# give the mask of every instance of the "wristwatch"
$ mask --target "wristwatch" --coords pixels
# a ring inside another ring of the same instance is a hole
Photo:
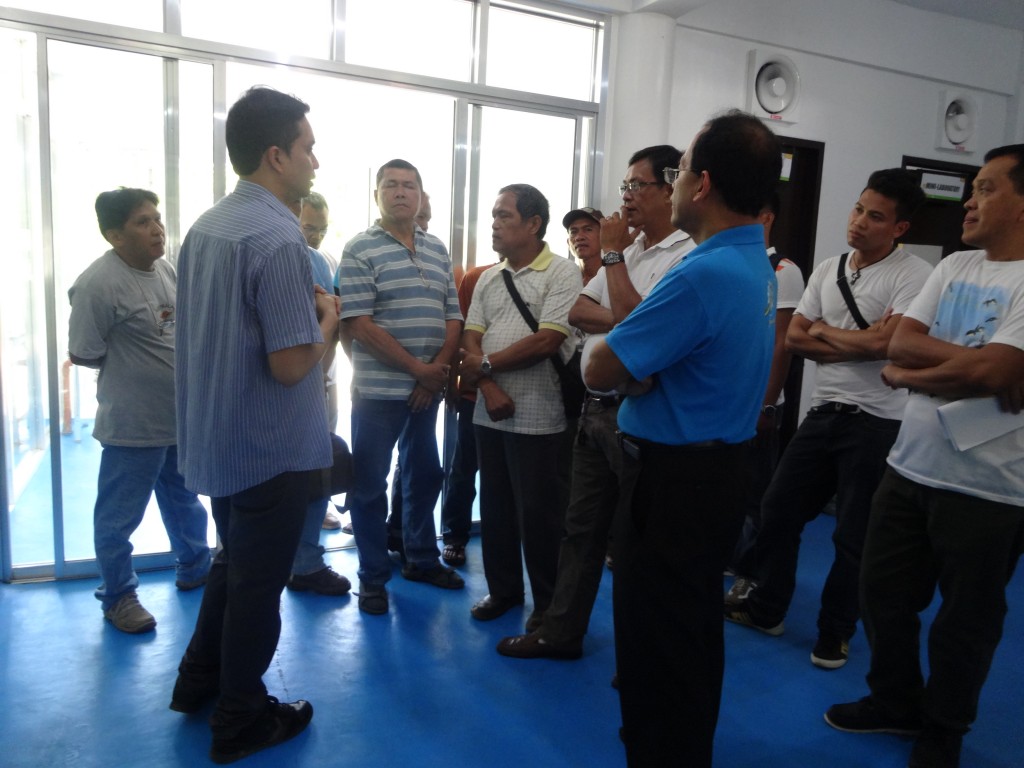
[[[770,418],[775,417],[778,409],[776,405],[772,404],[763,405],[761,411],[764,415]]]
[[[480,369],[481,375],[486,377],[490,377],[492,372],[492,365],[487,354],[483,355],[481,360]]]
[[[607,267],[616,264],[624,263],[624,256],[621,252],[615,251],[609,251],[602,255],[601,261],[603,265]]]

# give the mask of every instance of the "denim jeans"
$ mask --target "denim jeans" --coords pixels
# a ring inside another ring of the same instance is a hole
[[[147,447],[131,447],[103,445],[94,515],[94,541],[97,560],[103,582],[95,592],[104,609],[110,608],[124,595],[136,590],[139,581],[132,565],[130,537],[142,520],[151,496],[155,492],[162,520],[176,559],[176,579],[187,582],[202,579],[209,572],[211,559],[207,536],[208,515],[195,494],[185,488],[183,478],[177,469],[177,446]]]
[[[304,522],[298,546],[292,568],[292,575],[308,575],[328,567],[323,557],[325,549],[320,543],[320,536],[324,519],[330,499],[325,498],[312,501],[307,505]]]
[[[472,508],[476,495],[476,477],[478,469],[473,419],[475,401],[460,397],[457,404],[457,432],[455,452],[446,482],[446,488],[441,517],[443,539],[446,544],[465,545],[469,539],[472,515]]]
[[[387,480],[393,448],[398,444],[402,497],[402,533],[405,555],[409,564],[421,568],[433,568],[439,558],[433,512],[442,486],[443,478],[436,438],[437,401],[424,411],[412,413],[405,400],[378,400],[362,398],[356,392],[353,396],[351,413],[354,486],[347,496],[360,563],[358,578],[368,584],[383,585],[391,578],[391,562],[388,555],[386,522],[388,505]]]
[[[777,625],[786,615],[794,592],[801,534],[805,525],[817,516],[832,496],[836,496],[836,525],[832,538],[836,554],[821,594],[821,608],[817,622],[819,632],[848,639],[854,634],[859,614],[858,582],[861,556],[873,496],[886,467],[886,459],[899,431],[900,422],[863,413],[813,412],[809,413],[784,452],[762,504],[761,528],[754,547],[757,586],[745,603],[758,624]]]
[[[908,717],[920,714],[927,724],[964,734],[977,716],[979,696],[1002,634],[1007,607],[1005,591],[1024,546],[1024,508],[930,487],[906,479],[889,468],[875,495],[863,556],[861,587],[865,629],[872,655],[867,679],[874,700],[893,716]],[[929,677],[925,683],[920,664],[920,615],[932,602],[937,585],[942,601],[928,634]]]

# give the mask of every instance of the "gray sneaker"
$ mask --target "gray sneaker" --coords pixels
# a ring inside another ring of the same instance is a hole
[[[104,610],[104,617],[108,620],[120,631],[131,634],[138,634],[151,631],[155,628],[157,623],[155,619],[139,602],[136,594],[132,592],[125,595],[109,609]]]

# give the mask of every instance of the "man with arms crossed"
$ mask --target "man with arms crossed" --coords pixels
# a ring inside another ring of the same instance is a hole
[[[599,585],[614,515],[625,501],[629,485],[623,476],[622,450],[618,440],[617,418],[621,396],[587,393],[573,448],[571,491],[559,556],[555,593],[541,627],[532,633],[503,639],[496,648],[501,655],[523,658],[579,659]],[[605,334],[636,307],[657,282],[695,246],[691,238],[672,225],[671,185],[664,181],[663,168],[677,168],[681,154],[674,146],[662,145],[645,148],[632,155],[620,190],[623,198],[622,215],[616,214],[600,223],[600,238],[605,252],[605,265],[585,287],[569,315],[570,324],[590,334]],[[586,211],[577,209],[562,219],[572,238],[572,228],[585,218]]]
[[[785,450],[763,500],[761,526],[753,546],[756,586],[740,605],[725,601],[725,619],[776,636],[783,634],[785,617],[795,589],[799,545],[803,528],[836,495],[835,558],[822,590],[817,639],[809,659],[818,668],[835,669],[845,665],[859,614],[857,587],[861,553],[873,494],[884,472],[885,460],[896,437],[906,400],[906,393],[890,391],[879,379],[895,324],[920,290],[932,268],[897,244],[924,199],[918,175],[904,169],[891,169],[873,172],[849,216],[847,236],[851,250],[841,272],[867,328],[859,328],[837,280],[842,256],[829,258],[814,270],[788,329],[787,347],[817,363],[813,405]]]
[[[1001,636],[1007,607],[1004,591],[1024,544],[1024,429],[998,430],[978,446],[957,450],[942,428],[939,414],[952,407],[985,407],[989,420],[1000,422],[999,411],[1019,413],[1024,403],[1024,144],[990,150],[976,179],[963,224],[963,241],[983,249],[952,254],[941,261],[893,334],[883,378],[891,386],[911,390],[902,426],[875,498],[864,550],[860,584],[865,631],[872,651],[867,681],[871,694],[857,702],[832,706],[824,716],[830,725],[844,731],[919,734],[910,757],[909,768],[957,768],[963,737],[977,716],[979,695]],[[920,664],[920,613],[931,603],[937,585],[943,599],[928,636],[929,678],[924,680]]]
[[[213,736],[211,759],[227,764],[299,734],[314,714],[308,701],[285,704],[268,695],[262,677],[273,657],[280,632],[280,596],[289,576],[316,474],[332,462],[320,361],[338,334],[337,298],[314,286],[307,246],[290,207],[308,193],[318,164],[313,151],[314,138],[304,102],[268,88],[256,87],[244,94],[228,113],[225,138],[232,165],[240,179],[234,191],[201,216],[185,238],[179,259],[178,298],[180,303],[176,376],[180,461],[188,487],[209,495],[222,548],[214,562],[192,639],[181,662],[170,707],[184,713],[198,712],[210,698],[218,699],[210,720]]]
[[[623,738],[629,765],[710,768],[724,669],[721,574],[743,517],[742,465],[748,440],[753,436],[771,361],[776,284],[766,253],[758,215],[777,184],[782,165],[779,140],[758,119],[737,111],[714,118],[700,130],[676,169],[666,169],[666,180],[674,179],[672,225],[689,233],[699,245],[658,283],[652,292],[593,349],[584,378],[594,390],[616,389],[628,393],[618,416],[626,467],[636,478],[630,508],[613,534],[616,548],[613,596]]]

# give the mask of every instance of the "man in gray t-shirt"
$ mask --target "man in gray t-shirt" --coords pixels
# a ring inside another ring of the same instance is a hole
[[[93,435],[103,446],[94,516],[94,539],[97,561],[103,581],[95,594],[102,604],[104,615],[119,630],[130,633],[151,632],[157,621],[139,602],[136,593],[139,580],[132,566],[130,536],[139,525],[154,490],[170,543],[177,557],[176,587],[184,591],[204,585],[212,561],[207,540],[207,514],[195,493],[186,489],[177,465],[174,383],[175,272],[164,259],[165,237],[156,195],[148,190],[122,188],[100,194],[95,202],[99,228],[112,247],[81,274],[68,292],[72,308],[69,325],[69,358],[77,365],[98,369],[97,390],[98,406]]]

